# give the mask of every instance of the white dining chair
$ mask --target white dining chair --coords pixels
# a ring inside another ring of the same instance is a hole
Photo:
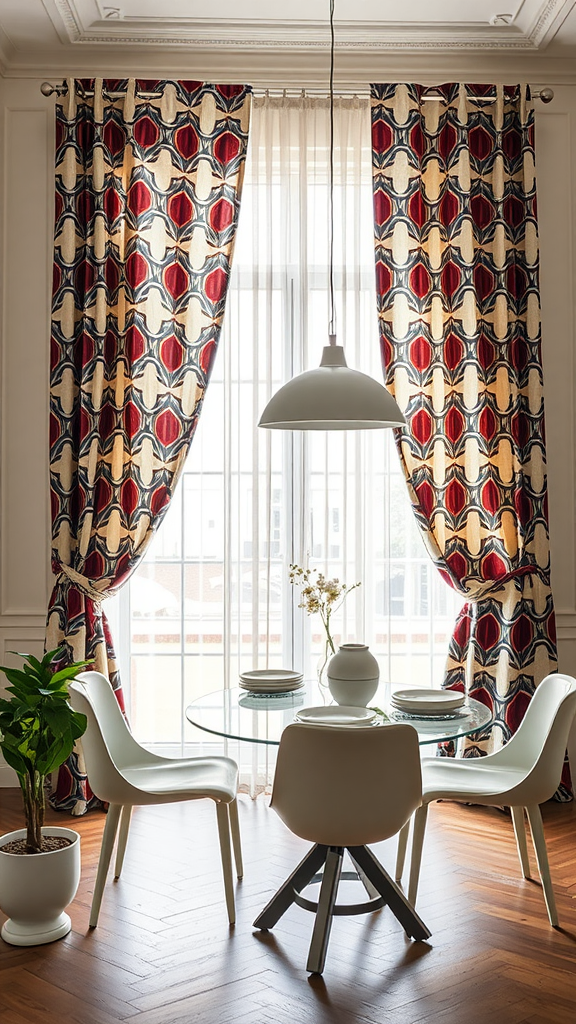
[[[568,675],[555,673],[546,677],[536,689],[518,729],[505,746],[493,753],[480,758],[460,759],[427,757],[422,759],[422,803],[414,815],[412,848],[408,892],[408,897],[412,904],[416,901],[428,807],[433,801],[446,800],[485,805],[510,807],[522,874],[526,879],[531,877],[525,830],[525,812],[528,819],[549,919],[553,928],[559,925],[550,873],[540,805],[552,797],[560,781],[568,737],[576,712],[576,679]],[[409,821],[400,833],[396,869],[396,880],[402,877],[409,825]]]
[[[379,727],[337,727],[294,723],[286,727],[281,737],[270,805],[290,830],[298,836],[315,844],[254,922],[254,927],[265,930],[272,928],[293,902],[316,915],[307,966],[310,973],[323,973],[332,919],[335,914],[366,913],[388,905],[409,936],[421,941],[431,934],[400,889],[387,873],[368,846],[396,835],[419,804],[421,797],[421,774],[417,732],[409,725],[387,725]],[[340,877],[362,881],[370,899],[361,903],[346,905],[335,904]],[[304,897],[300,894],[307,884],[321,881],[318,903]],[[352,872],[341,872],[346,849],[356,870]]]
[[[102,843],[89,921],[91,929],[96,927],[105,883],[119,823],[120,827],[114,874],[115,879],[120,878],[127,842],[132,806],[211,798],[215,802],[229,924],[235,923],[235,906],[230,839],[231,834],[238,879],[243,873],[237,804],[238,767],[232,759],[219,756],[171,759],[159,756],[142,747],[131,734],[108,679],[99,672],[88,671],[79,674],[69,686],[69,696],[72,707],[87,716],[88,724],[81,741],[90,785],[97,798],[109,803]]]

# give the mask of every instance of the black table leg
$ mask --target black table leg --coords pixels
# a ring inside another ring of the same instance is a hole
[[[431,933],[404,894],[387,873],[370,849],[364,846],[348,847],[352,858],[383,897],[390,908],[402,925],[407,935],[415,939],[422,940],[429,938]]]
[[[311,880],[325,862],[328,850],[327,846],[315,845],[309,852],[277,892],[253,923],[254,927],[261,929],[268,929],[273,927],[288,908],[294,901],[294,894],[300,892]]]

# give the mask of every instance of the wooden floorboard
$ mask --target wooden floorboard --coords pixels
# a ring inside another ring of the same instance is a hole
[[[576,806],[549,803],[543,812],[561,929],[549,927],[539,882],[521,879],[510,818],[499,810],[444,803],[431,807],[417,909],[433,934],[427,943],[410,942],[388,909],[369,916],[335,918],[323,977],[310,977],[305,969],[313,916],[293,905],[270,933],[255,932],[251,923],[309,846],[287,831],[262,798],[240,797],[240,813],[246,876],[237,886],[237,925],[229,929],[224,901],[214,809],[211,801],[135,809],[122,879],[106,885],[98,928],[88,929],[89,911],[105,815],[99,811],[74,819],[49,811],[49,820],[76,828],[82,834],[82,880],[71,909],[73,931],[59,942],[35,948],[18,948],[0,942],[0,1024],[204,1024],[527,1024],[574,1024],[576,1020]],[[18,790],[0,790],[0,833],[22,826]],[[374,848],[389,872],[394,866],[395,840]]]

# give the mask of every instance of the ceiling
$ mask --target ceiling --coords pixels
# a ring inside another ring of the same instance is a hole
[[[217,17],[207,17],[207,6],[199,0],[0,0],[0,70],[7,76],[58,71],[73,74],[125,72],[140,73],[177,68],[189,74],[204,74],[210,66],[233,77],[239,69],[264,82],[325,80],[329,37],[329,0],[291,0],[290,5],[266,0],[218,0]],[[430,70],[448,63],[456,70],[482,66],[485,61],[544,80],[576,81],[576,0],[403,0],[335,0],[336,81],[368,80],[376,71],[385,78],[383,71],[420,64]]]

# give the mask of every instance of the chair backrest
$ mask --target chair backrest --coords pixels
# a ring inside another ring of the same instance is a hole
[[[412,726],[403,724],[372,727],[331,727],[296,723],[288,726],[282,734],[276,766],[271,804],[288,827],[299,837],[321,844],[340,846],[366,845],[386,839],[398,832],[421,802],[422,787],[418,736]]]
[[[576,712],[576,678],[560,673],[551,673],[537,686],[519,728],[504,747],[489,757],[493,762],[524,769],[527,773],[526,780],[522,785],[527,791],[521,799],[535,803],[541,804],[552,797],[560,781],[568,737]]]
[[[114,803],[126,801],[129,786],[120,773],[122,768],[135,767],[145,762],[148,755],[132,736],[121,711],[111,685],[104,675],[95,671],[88,671],[79,674],[69,685],[69,697],[71,706],[77,711],[86,715],[88,720],[87,729],[81,739],[81,743],[92,790],[100,799]]]

